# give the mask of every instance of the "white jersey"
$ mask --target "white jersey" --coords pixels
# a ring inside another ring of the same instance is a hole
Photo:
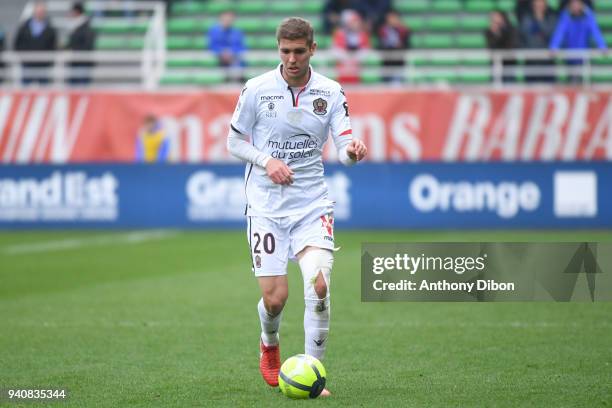
[[[315,72],[310,67],[311,77],[305,87],[297,89],[289,87],[281,73],[282,64],[276,69],[249,80],[243,89],[231,121],[232,130],[241,134],[250,136],[253,146],[267,156],[281,160],[294,172],[292,185],[280,185],[273,183],[266,173],[266,169],[252,163],[247,164],[245,175],[245,187],[247,199],[247,215],[274,217],[283,217],[302,213],[315,206],[332,206],[325,181],[322,159],[322,150],[330,132],[337,150],[342,151],[353,140],[345,94],[338,83]]]

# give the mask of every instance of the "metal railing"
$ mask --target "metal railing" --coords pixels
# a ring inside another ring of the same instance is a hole
[[[349,58],[353,59],[359,67],[355,72],[357,76],[375,78],[367,82],[379,85],[386,82],[394,85],[449,84],[466,84],[474,83],[496,87],[513,86],[517,74],[528,82],[555,83],[571,83],[575,85],[590,86],[592,77],[607,78],[612,86],[612,59],[608,54],[593,50],[577,51],[522,50],[506,51],[471,50],[414,50],[399,52],[361,51],[346,57],[334,50],[323,50],[317,52],[311,61],[315,70],[325,75],[337,77],[342,75],[342,62]],[[266,66],[247,66],[231,73],[221,67],[204,67],[203,61],[208,63],[216,57],[209,51],[167,51],[163,48],[148,46],[139,51],[104,51],[82,52],[68,51],[46,52],[20,52],[8,51],[0,54],[0,61],[5,68],[0,68],[1,86],[18,88],[31,85],[61,88],[70,86],[125,87],[144,89],[156,89],[166,82],[179,86],[181,81],[164,81],[164,78],[189,78],[210,75],[219,78],[250,78],[274,68],[279,59],[276,51],[250,51],[244,56],[249,61],[259,60],[270,61]],[[173,67],[171,62],[178,60],[191,61],[191,66]],[[387,66],[382,63],[385,59],[402,61],[402,66]],[[608,58],[608,65],[592,63],[602,58]],[[225,85],[225,80],[213,81],[218,85]],[[197,82],[183,81],[187,87]],[[237,84],[236,80],[227,83]]]

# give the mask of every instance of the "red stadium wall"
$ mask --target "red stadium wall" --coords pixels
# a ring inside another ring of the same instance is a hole
[[[452,161],[579,160],[612,160],[612,96],[609,92],[558,90],[550,91],[354,91],[347,93],[355,136],[365,139],[370,149],[369,160],[376,162],[434,160]],[[225,139],[238,92],[147,93],[133,92],[0,92],[0,159],[4,163],[63,162],[130,162],[134,158],[135,138],[146,114],[155,114],[161,117],[172,142],[172,156],[177,162],[223,162],[232,160],[225,149]],[[328,147],[325,152],[326,158],[333,160],[334,150]]]

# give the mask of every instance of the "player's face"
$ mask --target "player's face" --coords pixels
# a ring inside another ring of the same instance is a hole
[[[281,39],[279,43],[279,52],[283,67],[283,76],[291,86],[299,86],[304,85],[307,79],[310,59],[313,55],[317,45],[314,42],[309,46],[306,39],[291,40],[285,39]]]

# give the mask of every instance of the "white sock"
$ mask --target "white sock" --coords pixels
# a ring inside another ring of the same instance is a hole
[[[330,312],[330,306],[329,295],[324,299],[305,299],[304,327],[305,337],[305,353],[318,359],[322,360],[324,356],[326,348],[329,330]]]
[[[275,316],[271,316],[265,308],[263,298],[261,298],[258,304],[258,311],[262,329],[261,338],[265,346],[277,345],[279,342],[279,337],[278,333],[282,314],[282,312]]]

